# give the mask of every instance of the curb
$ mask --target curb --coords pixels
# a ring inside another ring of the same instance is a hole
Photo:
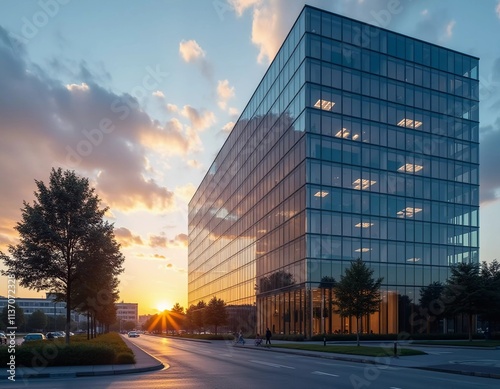
[[[472,376],[484,378],[500,379],[500,374],[490,373],[486,373],[469,371],[453,370],[444,369],[440,368],[426,367],[411,367],[409,368],[424,370],[453,374],[460,375]]]

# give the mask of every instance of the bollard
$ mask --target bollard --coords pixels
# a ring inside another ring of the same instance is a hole
[[[323,339],[324,345],[325,347],[326,345],[326,337],[325,335]]]
[[[394,344],[394,357],[397,358],[398,358],[397,351],[397,341],[395,341]]]

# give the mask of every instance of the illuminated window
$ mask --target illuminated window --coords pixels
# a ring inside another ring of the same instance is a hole
[[[397,211],[397,216],[401,218],[412,218],[414,215],[415,214],[422,211],[422,209],[420,208],[416,208],[408,207],[404,209],[398,212]]]
[[[348,138],[350,134],[349,130],[345,129],[347,128],[342,128],[342,130],[338,131],[335,136],[341,138]]]
[[[314,105],[315,108],[321,108],[319,109],[330,111],[335,104],[334,102],[328,101],[327,100],[319,99]]]
[[[330,192],[323,191],[319,191],[315,193],[314,196],[317,197],[326,197],[329,193]]]
[[[373,223],[365,222],[361,222],[357,224],[354,226],[357,228],[369,228],[375,224]]]
[[[408,163],[398,168],[398,171],[408,173],[415,173],[421,171],[423,168],[423,166],[415,164]]]
[[[376,183],[376,181],[365,179],[357,179],[352,183],[353,187],[353,189],[360,190],[367,190],[368,188]]]
[[[413,129],[419,128],[422,124],[422,122],[420,121],[409,119],[404,118],[396,124],[399,126],[409,128],[415,128]]]
[[[359,248],[354,251],[356,252],[367,252],[373,250],[370,248],[362,247],[364,248]]]

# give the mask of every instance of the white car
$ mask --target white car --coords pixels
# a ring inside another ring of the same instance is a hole
[[[141,335],[136,331],[132,331],[128,332],[128,337],[130,338],[134,337],[138,337]]]

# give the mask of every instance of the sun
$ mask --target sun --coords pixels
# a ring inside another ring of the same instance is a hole
[[[171,307],[168,302],[162,301],[158,303],[157,303],[156,307],[159,312],[162,312],[170,308]]]

